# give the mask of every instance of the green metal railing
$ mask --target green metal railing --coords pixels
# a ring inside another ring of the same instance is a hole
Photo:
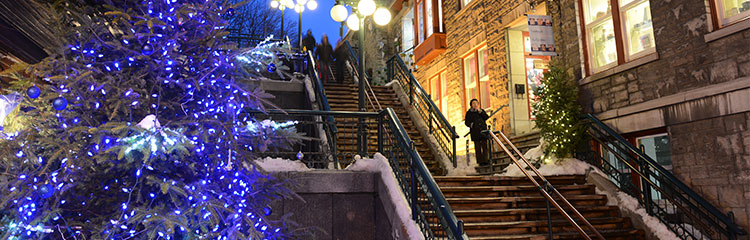
[[[440,110],[432,100],[430,96],[413,76],[400,57],[397,55],[388,60],[387,68],[388,80],[398,80],[404,91],[409,97],[409,101],[410,105],[414,106],[419,114],[428,126],[430,132],[437,140],[441,148],[452,161],[453,167],[457,167],[456,154],[456,142],[459,137],[454,126],[451,125]]]
[[[592,115],[588,114],[583,116],[583,121],[586,126],[586,133],[591,138],[588,145],[577,153],[577,157],[597,167],[609,176],[610,180],[624,192],[636,198],[649,215],[656,217],[681,239],[736,239],[741,235],[747,235],[746,231],[738,226],[734,221],[731,212],[727,215],[721,212],[645,153],[631,144],[615,131]],[[610,158],[604,158],[605,152]],[[651,192],[655,192],[658,197],[654,196]]]

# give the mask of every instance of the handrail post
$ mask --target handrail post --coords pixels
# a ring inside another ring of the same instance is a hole
[[[452,145],[453,151],[452,153],[453,157],[452,162],[453,160],[453,167],[456,168],[457,166],[457,147],[456,143],[457,139],[457,136],[453,135],[455,136],[452,136]],[[455,126],[452,126],[453,131],[455,134],[456,130]],[[467,163],[468,161],[468,153],[467,155]]]
[[[547,198],[545,202],[546,204],[547,221],[548,225],[548,239],[554,239],[553,236],[552,224],[551,219],[550,200],[548,199]],[[549,184],[549,182],[545,180],[544,185],[545,192],[548,188]],[[542,188],[540,185],[540,194],[542,194],[544,198],[544,196],[542,193]]]
[[[411,200],[412,215],[412,219],[416,221],[418,213],[417,212],[417,199],[418,199],[416,194],[417,192],[416,182],[415,163],[416,160],[408,154],[405,155],[410,158],[409,159],[409,166],[411,179],[410,180],[411,184],[410,188],[411,194]],[[408,144],[410,145],[410,149],[414,150],[414,142],[412,141]]]
[[[413,99],[414,93],[414,82],[413,84],[414,79],[413,78],[409,78],[409,103],[412,104],[414,103]]]
[[[429,118],[428,122],[429,132],[432,132],[433,130],[433,114],[432,114],[434,110],[432,107],[432,104],[428,104],[429,112],[428,110]],[[431,95],[427,95],[429,96],[427,97],[431,99]]]
[[[653,215],[652,202],[650,187],[648,183],[648,179],[651,175],[648,167],[646,163],[645,159],[638,157],[639,162],[638,163],[643,172],[645,176],[641,180],[641,191],[643,192],[644,204],[646,211],[649,215]],[[644,152],[644,146],[642,144],[640,147],[640,151]]]
[[[457,226],[456,239],[462,239],[462,237],[464,230],[464,221],[462,220],[458,220],[457,222]]]
[[[378,152],[383,153],[383,138],[384,126],[383,126],[385,114],[384,113],[382,110],[378,118],[378,123],[377,138],[378,138],[377,142],[378,146]]]

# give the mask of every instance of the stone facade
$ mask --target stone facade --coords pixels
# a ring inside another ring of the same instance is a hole
[[[549,5],[548,10],[555,20],[555,38],[559,51],[559,59],[565,62],[580,84],[580,100],[586,112],[593,113],[623,134],[633,133],[662,128],[668,133],[674,174],[701,195],[724,212],[732,211],[736,219],[744,229],[750,229],[750,133],[750,30],[750,20],[738,23],[731,32],[726,29],[713,29],[707,0],[650,1],[656,48],[656,54],[631,61],[600,73],[586,74],[580,32],[579,6],[576,0],[560,0]]]

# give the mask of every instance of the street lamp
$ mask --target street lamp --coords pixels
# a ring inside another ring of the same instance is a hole
[[[302,46],[302,13],[305,9],[307,6],[307,9],[311,10],[315,10],[317,7],[317,2],[314,0],[297,0],[297,2],[294,8],[295,11],[299,14],[298,25],[298,46],[301,50]]]
[[[294,8],[295,6],[294,2],[291,0],[272,0],[270,4],[272,8],[276,8],[280,10],[281,10],[281,32],[280,37],[281,35],[283,39],[284,33],[284,10],[287,8]]]
[[[387,24],[391,18],[391,12],[386,8],[382,7],[378,8],[373,0],[359,0],[355,7],[354,2],[345,2],[342,0],[337,0],[336,5],[331,9],[330,14],[334,21],[341,22],[345,21],[350,30],[355,31],[359,31],[359,69],[358,67],[359,79],[358,108],[360,112],[365,111],[365,98],[364,81],[367,81],[365,74],[365,60],[364,43],[365,33],[364,29],[365,18],[374,14],[373,19],[375,23],[382,26]],[[364,157],[367,149],[363,118],[358,118],[358,143],[357,148],[360,155]],[[353,7],[353,13],[347,17],[348,11],[345,5]]]

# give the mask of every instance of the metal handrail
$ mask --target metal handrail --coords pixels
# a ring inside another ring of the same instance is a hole
[[[399,80],[407,80],[408,82],[400,82],[401,86],[405,88],[408,87],[408,91],[410,104],[414,105],[418,110],[422,107],[414,100],[414,96],[416,96],[418,101],[420,101],[426,105],[427,116],[421,111],[418,112],[431,129],[432,127],[433,118],[438,124],[438,128],[439,130],[446,140],[450,141],[449,145],[452,145],[452,150],[447,147],[449,146],[441,146],[443,150],[451,159],[454,167],[458,166],[456,157],[457,153],[456,146],[456,141],[459,137],[454,128],[432,100],[426,93],[421,85],[408,70],[408,69],[402,59],[397,54],[388,61],[388,71],[389,79],[393,79],[397,71],[405,77]]]
[[[392,108],[388,108],[380,112],[380,114],[389,116],[387,117],[392,120],[389,123],[393,131],[397,135],[396,137],[402,149],[408,149],[408,152],[412,159],[410,166],[416,169],[418,173],[426,182],[425,182],[427,189],[434,200],[440,208],[440,212],[447,222],[448,227],[455,239],[468,239],[468,237],[463,231],[463,221],[458,220],[453,211],[418,152],[414,149],[412,140],[409,137],[405,129],[398,118],[395,112]],[[415,217],[414,211],[417,209],[416,202],[412,199],[412,205],[413,217]],[[379,141],[379,145],[381,145],[383,141]],[[378,147],[382,150],[382,146]]]
[[[565,206],[572,210],[575,215],[589,228],[593,231],[598,238],[603,240],[605,239],[590,223],[558,190],[552,186],[546,178],[529,162],[512,142],[502,132],[498,132],[502,137],[521,159],[543,182],[544,186],[540,185],[528,171],[522,166],[514,155],[497,136],[494,132],[489,132],[493,139],[506,153],[527,178],[538,188],[540,192],[546,199],[548,203],[552,203],[557,210],[563,215],[570,224],[574,226],[580,235],[584,238],[589,240],[591,239],[588,235],[572,218],[549,193],[550,190],[560,199]],[[552,235],[551,218],[548,206],[548,221],[550,234],[549,238],[553,240]]]
[[[616,153],[617,151],[607,144],[611,143],[594,135],[594,131],[602,135],[616,144],[612,145],[625,154],[614,154],[617,159],[628,167],[631,171],[637,175],[645,187],[653,188],[665,196],[680,209],[684,209],[684,213],[700,224],[706,226],[705,221],[711,224],[716,232],[721,232],[729,239],[736,239],[738,235],[747,235],[746,231],[738,226],[729,216],[719,211],[719,210],[677,178],[669,171],[665,169],[653,159],[642,151],[634,146],[615,131],[591,114],[586,114],[582,117],[591,123],[587,129],[587,133],[597,142],[611,152]],[[671,194],[664,190],[664,187],[672,187],[681,191],[681,194]],[[643,203],[646,206],[648,214],[655,215],[649,206],[651,200],[649,196]],[[660,181],[661,184],[667,184],[670,186],[661,186],[651,178],[657,178],[667,181]],[[695,216],[688,208],[696,209],[698,213],[705,216]],[[642,169],[630,163],[631,161],[643,165]],[[675,201],[675,198],[679,198],[684,201]],[[660,220],[665,221],[658,216]]]
[[[309,66],[308,73],[312,79],[312,83],[316,86],[313,86],[318,104],[318,109],[324,111],[331,111],[330,105],[327,98],[323,85],[320,79],[320,76],[317,70],[317,65],[313,55],[313,51],[307,51],[307,58]],[[329,146],[331,152],[334,156],[337,151],[337,145],[335,137],[338,132],[337,126],[333,125],[324,124],[323,126]],[[335,162],[334,164],[335,168],[339,168],[338,158],[335,158]],[[328,115],[328,120],[332,122],[334,117]]]

